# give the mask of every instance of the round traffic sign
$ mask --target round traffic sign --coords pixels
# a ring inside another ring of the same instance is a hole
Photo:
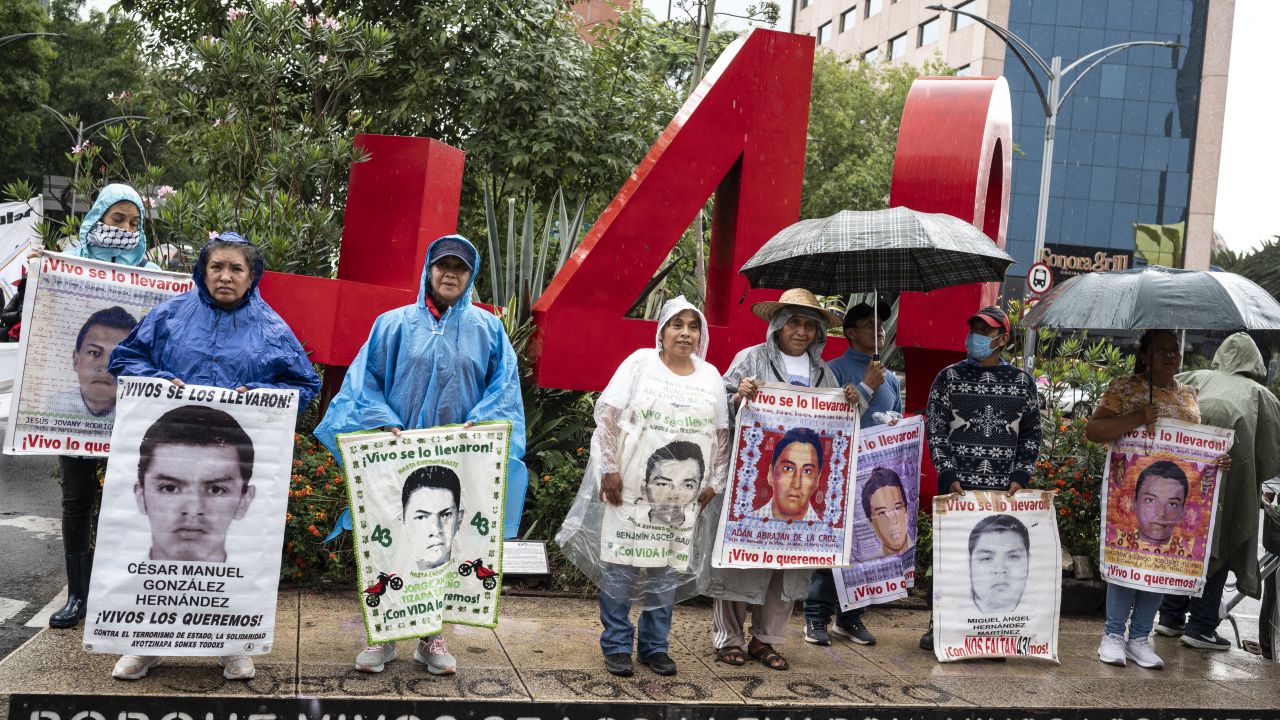
[[[1030,268],[1026,280],[1027,287],[1033,293],[1040,295],[1047,293],[1053,287],[1053,276],[1050,267],[1044,263],[1035,263]]]

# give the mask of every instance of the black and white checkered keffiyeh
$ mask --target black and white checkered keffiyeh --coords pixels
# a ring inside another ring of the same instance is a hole
[[[140,237],[140,232],[125,230],[99,222],[87,233],[87,243],[93,246],[124,250],[131,250],[139,245]]]

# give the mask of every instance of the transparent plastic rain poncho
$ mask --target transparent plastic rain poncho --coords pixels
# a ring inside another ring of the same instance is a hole
[[[659,317],[656,347],[636,351],[621,364],[595,405],[596,428],[592,437],[590,458],[579,492],[556,538],[566,556],[604,592],[619,601],[629,600],[645,609],[660,608],[701,593],[703,583],[698,571],[711,547],[698,542],[702,524],[714,519],[701,512],[696,499],[707,486],[720,493],[725,484],[730,440],[727,401],[717,369],[704,360],[709,341],[705,316],[681,296],[666,303]],[[700,344],[693,357],[695,372],[681,377],[669,370],[660,358],[662,329],[680,312],[692,309],[703,322]],[[616,471],[622,478],[622,504],[616,507],[600,499],[601,477]]]

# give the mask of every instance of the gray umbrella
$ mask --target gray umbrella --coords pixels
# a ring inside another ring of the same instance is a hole
[[[1102,330],[1136,330],[1159,329],[1186,330],[1280,330],[1280,304],[1272,295],[1250,280],[1234,273],[1190,270],[1149,266],[1141,269],[1080,275],[1069,279],[1054,289],[1027,314],[1023,322],[1032,327]]]
[[[896,291],[929,291],[955,285],[1003,281],[1005,271],[1014,260],[974,225],[950,215],[918,212],[902,206],[878,211],[842,211],[826,218],[800,221],[775,234],[741,269],[752,287],[784,289],[802,287],[823,295],[846,295],[857,292]]]

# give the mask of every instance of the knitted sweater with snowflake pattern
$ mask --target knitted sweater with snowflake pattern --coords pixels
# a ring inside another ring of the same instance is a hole
[[[933,381],[926,410],[926,432],[932,461],[938,473],[938,494],[947,493],[952,482],[958,481],[964,490],[1007,490],[1014,480],[1026,488],[1034,470],[1041,443],[1040,405],[1034,381],[1027,373],[1003,360],[997,366],[985,367],[969,358],[944,369]]]

